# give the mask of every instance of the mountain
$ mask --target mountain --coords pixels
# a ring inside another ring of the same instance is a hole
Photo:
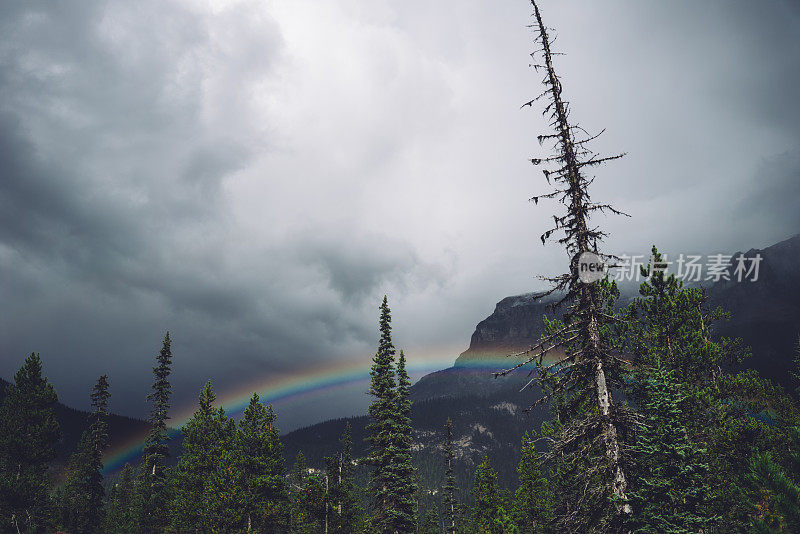
[[[411,416],[414,430],[414,460],[423,488],[433,489],[440,487],[444,476],[444,468],[442,460],[443,430],[447,417],[453,421],[454,444],[457,486],[461,489],[460,499],[465,502],[472,500],[467,491],[472,485],[475,469],[485,455],[489,455],[503,485],[510,488],[516,479],[516,468],[519,457],[521,438],[524,433],[538,428],[547,417],[547,408],[539,407],[529,413],[524,412],[532,397],[530,393],[517,395],[516,402],[509,400],[509,392],[502,390],[486,396],[473,395],[438,397],[413,404]],[[324,466],[324,457],[338,453],[339,439],[348,421],[352,428],[354,458],[364,458],[368,453],[365,439],[368,416],[331,420],[282,435],[287,465],[291,465],[298,452],[302,451],[309,465],[319,467]]]
[[[786,240],[761,250],[751,249],[743,254],[747,258],[761,257],[758,278],[755,282],[737,281],[732,268],[727,271],[732,280],[717,282],[709,288],[709,304],[720,306],[731,314],[730,319],[719,324],[715,330],[719,335],[742,338],[745,344],[752,348],[753,357],[744,363],[745,367],[756,369],[764,376],[786,387],[790,387],[790,371],[800,335],[800,233]]]
[[[512,363],[507,354],[527,349],[537,342],[543,331],[542,315],[559,316],[548,307],[557,297],[540,298],[532,293],[504,298],[496,304],[493,312],[476,326],[468,349],[456,358],[453,367],[428,374],[411,387],[412,419],[415,430],[416,463],[424,487],[439,487],[443,475],[440,455],[445,419],[452,418],[458,458],[456,467],[460,488],[468,487],[475,468],[485,454],[489,454],[504,486],[513,486],[521,438],[525,432],[537,430],[548,414],[542,406],[528,414],[523,411],[541,395],[537,389],[520,390],[527,382],[529,369],[521,369],[509,376],[494,379],[491,373]],[[761,257],[758,280],[737,282],[733,265],[727,272],[729,278],[712,284],[705,282],[711,307],[723,306],[732,316],[715,327],[715,334],[740,338],[753,349],[753,357],[744,364],[787,388],[796,344],[800,335],[800,234],[764,249],[752,249],[743,254],[748,258]],[[363,457],[367,452],[363,440],[367,418],[363,416],[323,422],[283,435],[287,464],[291,463],[301,449],[311,465],[321,467],[324,457],[336,453],[339,437],[347,422],[351,422],[355,455]],[[59,403],[55,410],[64,435],[57,447],[57,470],[75,449],[82,431],[88,427],[88,413],[70,408]],[[145,434],[148,428],[147,422],[110,414],[109,427],[112,443],[127,443]],[[623,287],[619,305],[625,306],[635,294],[635,285]],[[7,382],[0,380],[0,402],[4,396]],[[179,435],[170,446],[174,453],[179,450]]]
[[[453,367],[428,374],[417,381],[411,388],[412,410],[418,466],[424,484],[436,488],[441,480],[441,459],[437,456],[443,437],[442,428],[447,417],[453,418],[455,439],[460,457],[456,464],[459,480],[468,482],[481,455],[489,454],[503,484],[513,486],[521,436],[527,431],[537,430],[547,414],[543,407],[528,415],[521,412],[541,395],[537,389],[518,390],[528,381],[526,368],[506,378],[494,379],[491,373],[513,362],[506,355],[534,346],[543,332],[542,315],[559,316],[548,307],[558,296],[540,298],[533,293],[502,298],[491,314],[477,325],[467,350],[457,357]],[[731,313],[731,319],[719,322],[715,329],[717,335],[739,337],[753,349],[753,357],[744,365],[788,387],[788,375],[800,331],[800,234],[764,249],[752,249],[743,254],[747,258],[762,257],[757,281],[736,281],[735,264],[727,270],[729,280],[693,284],[707,287],[709,308],[721,306]],[[314,465],[322,465],[322,457],[335,453],[338,437],[347,420],[341,419],[290,432],[283,437],[288,459],[301,449]],[[350,418],[355,442],[365,433],[366,417]],[[623,285],[619,306],[626,306],[636,294],[637,285]],[[355,454],[367,454],[364,445],[360,442]]]

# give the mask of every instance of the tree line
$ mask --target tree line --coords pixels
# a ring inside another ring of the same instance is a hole
[[[210,381],[200,391],[197,410],[182,429],[183,443],[175,465],[169,466],[168,412],[170,407],[171,337],[166,334],[152,374],[150,426],[139,467],[126,464],[110,486],[104,482],[102,455],[109,442],[106,421],[109,392],[109,377],[101,375],[91,392],[92,411],[87,428],[68,464],[63,483],[55,485],[49,469],[60,433],[53,409],[58,397],[43,373],[40,357],[32,353],[15,375],[0,409],[0,523],[8,532],[139,533],[176,532],[391,533],[449,533],[524,534],[579,531],[566,525],[580,523],[584,532],[599,531],[603,516],[618,510],[613,500],[599,501],[592,493],[603,487],[603,450],[584,448],[579,455],[557,453],[568,402],[553,402],[553,418],[522,438],[517,488],[502,487],[487,455],[475,470],[471,504],[459,502],[453,468],[461,453],[449,419],[444,427],[440,458],[445,472],[437,488],[421,488],[413,464],[413,430],[410,422],[409,379],[403,352],[396,353],[391,336],[391,313],[385,296],[380,308],[380,341],[371,366],[369,455],[354,459],[349,424],[343,432],[338,452],[316,468],[307,465],[301,451],[291,469],[286,470],[275,413],[254,394],[238,422],[218,408]],[[735,340],[714,340],[708,331],[723,312],[705,310],[703,290],[684,287],[676,278],[657,271],[640,288],[640,296],[622,310],[606,309],[615,319],[604,334],[616,351],[630,357],[618,395],[637,417],[635,426],[620,435],[631,511],[625,519],[624,531],[639,533],[715,532],[796,532],[800,527],[800,428],[797,423],[800,407],[790,394],[751,371],[726,371],[726,361],[748,355]],[[613,283],[599,283],[609,302],[619,293]],[[361,485],[356,469],[368,469],[368,479]],[[550,331],[562,326],[546,319]],[[662,260],[654,247],[653,258]]]

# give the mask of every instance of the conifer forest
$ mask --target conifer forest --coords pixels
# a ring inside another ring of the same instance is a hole
[[[332,333],[322,325],[328,304],[313,285],[292,287],[283,280],[266,281],[300,301],[309,318],[296,342],[299,354],[361,336],[363,326],[345,306],[369,297],[368,352],[356,365],[365,412],[329,418],[324,397],[309,397],[315,419],[292,422],[293,412],[282,413],[283,397],[253,385],[240,409],[231,409],[223,394],[230,382],[206,361],[192,360],[189,347],[227,351],[223,328],[247,330],[261,308],[227,301],[227,281],[187,300],[213,302],[222,310],[212,323],[197,319],[203,337],[189,341],[181,328],[163,325],[146,341],[149,388],[137,385],[136,394],[148,407],[139,418],[115,416],[115,395],[134,380],[107,364],[115,358],[113,345],[103,345],[106,356],[93,358],[81,410],[68,408],[57,390],[70,372],[48,372],[59,356],[38,348],[38,337],[25,338],[27,358],[0,346],[0,355],[18,369],[0,386],[0,532],[81,534],[242,533],[320,534],[799,533],[800,521],[800,236],[757,250],[709,266],[709,278],[689,280],[676,267],[684,268],[680,237],[643,236],[642,262],[630,264],[611,231],[646,232],[653,219],[665,226],[681,212],[682,196],[666,209],[627,209],[632,197],[610,186],[631,153],[609,152],[605,130],[577,122],[588,105],[631,108],[623,72],[612,75],[621,103],[572,102],[575,64],[561,58],[578,47],[547,22],[555,1],[532,0],[518,30],[529,36],[530,50],[508,50],[509,58],[528,57],[532,83],[523,102],[506,102],[528,125],[526,163],[527,210],[545,214],[520,230],[530,242],[555,251],[559,272],[537,267],[537,250],[526,246],[507,262],[523,262],[531,293],[501,301],[492,315],[477,326],[469,348],[453,366],[419,378],[414,331],[403,322],[408,299],[396,288],[415,283],[413,275],[386,290],[380,277],[370,278],[372,240],[343,274],[331,267],[330,279],[358,288],[336,304],[345,328]],[[145,271],[129,265],[106,282],[110,296],[123,278],[143,284],[125,295],[132,301],[150,299],[156,290],[144,288]],[[300,199],[288,194],[280,200],[311,217],[335,186],[325,185]],[[240,384],[250,384],[265,364],[230,347],[229,365],[240,373]],[[255,345],[290,328],[295,312],[272,311],[270,329],[242,336]],[[159,282],[188,293],[203,252],[191,253],[180,266],[188,274]],[[257,238],[221,236],[214,227],[198,223],[200,238],[221,247]],[[164,210],[181,205],[179,218],[195,218],[186,198],[173,202],[171,189],[158,187]],[[459,322],[463,316],[428,302],[427,322]],[[178,396],[190,381],[194,386],[191,416],[177,416]],[[229,182],[196,186],[198,198],[236,186],[236,163]],[[15,247],[0,231],[0,273],[6,272]],[[388,263],[417,262],[416,253],[389,239],[396,250]],[[312,124],[337,105],[319,94],[318,108],[298,129]],[[788,193],[770,197],[776,211],[800,223],[784,206],[798,199]],[[75,328],[68,333],[88,347],[106,334]],[[1,315],[35,317],[34,309],[6,301]],[[289,256],[246,242],[243,254],[273,254],[276,264]],[[0,318],[0,344],[11,338],[17,322]],[[376,228],[396,216],[380,207],[369,224]],[[646,132],[623,131],[612,139],[640,143]],[[122,36],[113,16],[99,16],[110,35]],[[275,22],[253,19],[248,26],[256,36]],[[110,257],[125,256],[124,245],[100,244]],[[192,172],[229,163],[210,155]],[[265,151],[285,157],[290,136]],[[229,257],[221,253],[213,262],[223,279]],[[71,69],[66,66],[37,73],[43,81]],[[408,64],[374,64],[394,76]],[[11,48],[0,45],[0,66],[11,63]],[[275,369],[290,368],[293,357],[275,357]],[[227,35],[217,35],[215,53],[224,54]],[[115,138],[107,137],[102,148],[113,159]],[[447,271],[424,291],[447,286]],[[123,190],[98,189],[91,194],[112,198]],[[0,154],[27,153],[27,145],[7,151],[0,140]],[[183,248],[181,231],[171,238],[170,248]],[[64,243],[82,232],[76,227],[64,230]],[[462,209],[455,203],[436,206],[446,213]],[[32,216],[22,222],[33,233],[39,229]],[[652,205],[672,187],[661,183]],[[259,50],[248,50],[240,61],[254,61]],[[36,56],[14,51],[36,68]],[[679,195],[701,196],[687,184]],[[315,147],[307,147],[303,160],[315,159]],[[263,34],[253,47],[273,45]],[[505,214],[492,212],[479,217],[501,220]],[[199,391],[193,377],[207,372]],[[628,269],[628,283],[612,273]],[[92,227],[98,235],[122,230]],[[42,328],[36,336],[60,341]],[[134,125],[146,133],[163,126]],[[286,58],[303,51],[287,45]],[[147,261],[169,263],[154,252]],[[678,47],[681,27],[671,26]],[[339,238],[347,248],[355,235]],[[4,300],[15,292],[2,285]],[[689,75],[674,85],[695,83]],[[295,253],[309,263],[310,251]],[[208,82],[201,91],[221,90]],[[100,128],[87,118],[84,129]]]

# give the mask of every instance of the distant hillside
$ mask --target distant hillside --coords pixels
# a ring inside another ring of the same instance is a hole
[[[475,469],[484,455],[489,455],[503,485],[511,488],[516,480],[516,471],[522,434],[534,428],[538,428],[547,415],[545,408],[538,408],[530,413],[522,413],[533,397],[530,392],[510,397],[507,391],[487,396],[442,397],[414,403],[411,416],[414,429],[415,464],[424,487],[435,488],[440,486],[444,475],[442,460],[443,429],[448,416],[453,421],[456,458],[455,468],[459,488],[470,488]],[[338,450],[338,441],[347,421],[351,423],[355,458],[363,458],[368,452],[365,444],[367,416],[329,421],[294,431],[282,436],[287,464],[290,465],[300,449],[311,466],[321,467],[325,456],[334,455]],[[462,497],[467,502],[472,498],[465,493]]]
[[[58,403],[54,410],[61,429],[62,436],[56,447],[57,459],[52,469],[59,471],[65,466],[71,455],[76,449],[81,435],[88,427],[88,412],[77,410]],[[148,430],[149,426],[146,422],[129,417],[110,414],[108,420],[108,427],[111,444],[127,443],[141,436]],[[5,398],[8,382],[0,378],[0,403]]]
[[[461,487],[465,487],[482,455],[489,454],[505,485],[513,485],[520,441],[524,432],[537,429],[548,413],[542,407],[530,415],[521,412],[538,397],[537,390],[519,390],[529,380],[526,368],[506,378],[493,379],[491,373],[509,363],[506,354],[524,349],[537,342],[543,330],[542,314],[554,314],[546,306],[554,299],[540,299],[531,294],[502,298],[491,314],[477,325],[468,349],[455,359],[455,366],[423,376],[411,387],[412,415],[415,431],[416,463],[423,481],[435,488],[442,477],[439,451],[443,438],[443,425],[448,416],[453,419],[458,453],[457,470]],[[741,337],[753,350],[753,358],[745,365],[786,386],[800,330],[800,239],[799,235],[764,249],[747,251],[748,258],[760,254],[762,258],[758,282],[721,281],[708,287],[710,307],[720,305],[731,312],[733,318],[716,326],[716,334]],[[298,450],[303,450],[311,465],[321,466],[323,458],[336,452],[340,435],[347,420],[352,424],[355,456],[366,454],[364,441],[367,418],[363,416],[324,422],[283,435],[287,462],[290,466]],[[87,422],[88,413],[57,404],[56,411],[63,435],[57,449],[59,465],[63,465],[74,450]],[[112,443],[126,443],[144,434],[148,427],[147,422],[111,414],[109,424]],[[620,305],[626,305],[634,293],[635,286],[624,287]],[[179,436],[170,443],[174,456],[181,446]],[[0,401],[4,396],[7,382],[0,380]]]

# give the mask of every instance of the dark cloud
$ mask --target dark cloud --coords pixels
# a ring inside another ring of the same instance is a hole
[[[389,293],[399,342],[413,360],[445,346],[453,358],[497,299],[536,288],[535,275],[561,271],[564,252],[538,244],[554,206],[532,207],[524,201],[546,187],[525,158],[542,154],[533,139],[545,126],[537,112],[517,108],[537,93],[539,75],[525,68],[531,48],[528,7],[480,3],[322,4],[295,2],[213,2],[203,5],[163,2],[6,2],[0,5],[0,96],[0,374],[9,378],[27,352],[39,350],[64,400],[86,406],[86,391],[99,372],[112,373],[115,411],[142,416],[152,363],[166,328],[174,335],[176,404],[186,405],[209,377],[225,392],[254,381],[353,358],[367,359],[374,349],[377,302]],[[542,6],[567,55],[557,57],[575,117],[589,129],[609,128],[596,148],[630,155],[598,175],[594,193],[634,215],[634,220],[603,220],[613,233],[609,249],[646,252],[653,241],[673,251],[745,250],[798,232],[800,109],[794,97],[800,78],[800,7],[795,3],[648,2],[548,3]],[[290,427],[313,418],[297,407]],[[344,412],[365,400],[350,391]]]

